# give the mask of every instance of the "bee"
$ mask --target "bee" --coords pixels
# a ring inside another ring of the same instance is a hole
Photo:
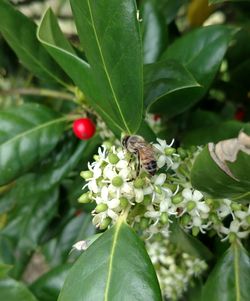
[[[129,152],[137,155],[139,160],[140,164],[137,174],[138,175],[140,171],[140,167],[145,169],[151,176],[155,175],[157,169],[157,165],[155,157],[154,152],[153,146],[146,142],[143,137],[137,135],[133,135],[129,136],[130,135],[126,136],[122,139],[122,144]]]

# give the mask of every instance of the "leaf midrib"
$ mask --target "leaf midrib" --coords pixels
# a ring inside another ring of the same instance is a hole
[[[112,82],[108,72],[105,60],[103,55],[101,46],[99,41],[93,16],[92,11],[91,5],[89,0],[87,0],[89,12],[90,13],[91,23],[94,33],[95,38],[97,43],[97,45],[100,55],[105,73],[108,80],[109,84],[114,100],[119,112],[125,127],[126,127],[127,133],[131,134],[127,124],[122,112],[121,108],[120,108],[118,100],[116,94],[112,85]]]
[[[7,144],[11,143],[16,140],[25,136],[31,134],[31,133],[46,127],[49,126],[54,123],[65,121],[67,120],[67,117],[61,117],[61,118],[50,120],[52,121],[47,122],[33,128],[23,132],[17,135],[12,138],[1,144],[0,143],[0,148],[7,145]]]
[[[239,272],[239,266],[238,262],[239,258],[239,255],[236,243],[235,243],[233,247],[234,251],[234,267],[235,281],[236,297],[236,301],[241,301],[240,294],[240,289]]]
[[[104,295],[104,301],[108,301],[109,290],[111,285],[111,278],[112,274],[113,266],[114,255],[118,239],[119,232],[122,225],[122,221],[120,219],[116,225],[115,234],[114,232],[114,237],[111,248],[110,257],[108,268],[107,282],[106,285]]]

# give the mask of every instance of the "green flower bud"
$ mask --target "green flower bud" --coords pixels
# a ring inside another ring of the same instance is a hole
[[[89,195],[89,193],[85,193],[83,194],[78,198],[78,202],[81,203],[90,203],[92,201]]]
[[[100,158],[98,154],[97,156],[96,153],[93,157],[93,158],[95,161],[99,161]]]
[[[151,205],[152,197],[149,195],[145,195],[143,200],[143,204],[146,206],[148,206],[150,203]]]
[[[168,183],[164,183],[162,186],[165,188],[167,188],[171,190],[173,192],[175,192],[177,188],[177,185]]]
[[[168,222],[168,216],[166,212],[163,212],[160,217],[160,219],[161,223],[165,225],[168,224],[169,220]]]
[[[192,234],[193,236],[197,236],[198,235],[200,231],[199,227],[193,227],[192,230]]]
[[[211,221],[216,225],[220,224],[221,222],[217,214],[215,213],[211,213],[210,216],[209,215]]]
[[[107,150],[112,149],[110,148],[114,145],[109,141],[104,141],[103,144],[106,148]]]
[[[101,203],[97,205],[95,209],[95,212],[98,213],[106,211],[108,208],[107,204],[103,203]]]
[[[144,217],[142,219],[141,217],[140,224],[140,229],[143,230],[144,230],[148,227],[149,223],[149,219],[148,219]]]
[[[193,210],[196,206],[196,202],[194,201],[188,201],[187,204],[187,211],[189,211],[189,212]]]
[[[228,237],[229,238],[229,242],[232,243],[234,243],[237,239],[237,235],[234,233],[230,233]]]
[[[178,204],[182,202],[183,200],[183,198],[180,194],[178,195],[179,194],[175,195],[172,199],[172,203],[174,204]]]
[[[101,231],[102,230],[105,230],[110,224],[112,220],[110,217],[106,217],[101,223],[99,227]]]
[[[121,187],[123,184],[123,179],[119,176],[117,176],[113,178],[112,181],[112,185],[116,187]]]
[[[139,178],[135,179],[135,180],[133,184],[136,189],[137,189],[144,188],[142,187],[146,184],[145,183],[144,179],[140,178]]]
[[[188,154],[187,153],[183,148],[179,147],[177,150],[178,154],[180,155],[181,159],[185,159],[186,158]]]
[[[234,202],[233,203],[232,202],[230,206],[232,210],[237,211],[241,210],[241,204]]]
[[[210,198],[206,199],[205,198],[205,203],[209,206],[213,206],[214,200]]]
[[[120,200],[120,205],[122,209],[123,209],[127,208],[128,204],[129,203],[127,198],[123,197],[122,197],[118,200]]]
[[[169,156],[175,153],[176,151],[176,149],[171,147],[166,147],[168,148],[165,148],[164,152],[166,156]]]
[[[191,216],[188,214],[184,214],[181,218],[181,224],[184,226],[188,225],[191,220]]]
[[[111,152],[108,156],[108,159],[111,164],[116,164],[120,161],[119,160],[118,156],[112,153]]]
[[[89,170],[85,170],[87,171],[82,171],[80,174],[80,176],[86,180],[87,180],[93,177],[93,172]]]

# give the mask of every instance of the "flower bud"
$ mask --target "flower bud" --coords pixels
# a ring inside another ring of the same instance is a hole
[[[160,217],[160,219],[161,223],[165,225],[168,224],[168,216],[166,212],[163,212]]]
[[[183,148],[179,147],[177,150],[178,154],[180,155],[181,159],[185,159],[186,158],[188,154],[187,153]]]
[[[213,224],[218,225],[221,223],[221,222],[217,214],[215,213],[211,213],[209,216],[209,218],[212,222]]]
[[[199,227],[196,227],[196,226],[192,228],[192,234],[193,236],[197,236],[198,235],[200,231]]]
[[[114,145],[109,141],[104,141],[103,144],[103,146],[105,146],[107,150],[112,149],[110,148]]]
[[[229,237],[229,242],[232,243],[236,241],[237,239],[237,235],[234,233],[229,233],[228,239]]]
[[[80,176],[86,180],[87,180],[93,177],[93,172],[89,170],[85,170],[87,171],[82,171],[80,174]]]
[[[144,217],[142,217],[140,221],[140,229],[143,230],[144,230],[148,227],[149,223],[149,219],[148,219]]]
[[[136,189],[137,189],[144,188],[142,187],[146,184],[145,183],[144,179],[140,178],[136,178],[133,184]]]
[[[146,206],[147,206],[151,203],[152,199],[152,196],[148,195],[145,195],[143,200],[143,204]]]
[[[241,204],[234,202],[232,202],[230,206],[232,210],[237,211],[241,210]]]
[[[196,202],[194,201],[188,201],[186,207],[188,212],[189,210],[189,212],[192,211],[196,206]]]
[[[104,218],[104,219],[100,224],[99,228],[100,230],[104,230],[110,225],[111,221],[112,221],[110,217],[108,217]]]
[[[118,200],[120,200],[120,205],[122,209],[123,209],[127,208],[128,204],[129,203],[127,198],[123,197],[122,197]]]
[[[107,204],[103,203],[101,203],[97,205],[95,209],[95,212],[98,213],[106,211],[108,208]]]
[[[116,187],[121,187],[123,183],[123,179],[119,176],[117,176],[113,178],[112,181],[112,185]]]
[[[184,214],[181,218],[181,223],[183,226],[187,226],[191,220],[191,216],[188,214]]]
[[[119,159],[117,155],[112,153],[111,152],[108,156],[108,159],[111,164],[117,164],[119,161]]]
[[[183,201],[183,197],[180,195],[175,195],[172,199],[172,203],[174,204],[178,204],[182,202]]]
[[[85,193],[83,194],[78,198],[78,202],[81,203],[88,203],[92,201],[89,195],[89,193]]]
[[[171,147],[167,147],[169,148],[165,148],[164,152],[166,156],[170,156],[176,152],[176,149]]]

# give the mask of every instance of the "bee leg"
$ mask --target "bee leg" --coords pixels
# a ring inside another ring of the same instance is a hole
[[[139,152],[138,151],[137,158],[137,166],[136,179],[139,175],[141,170],[141,166],[142,168],[140,161],[141,163],[140,158]]]

